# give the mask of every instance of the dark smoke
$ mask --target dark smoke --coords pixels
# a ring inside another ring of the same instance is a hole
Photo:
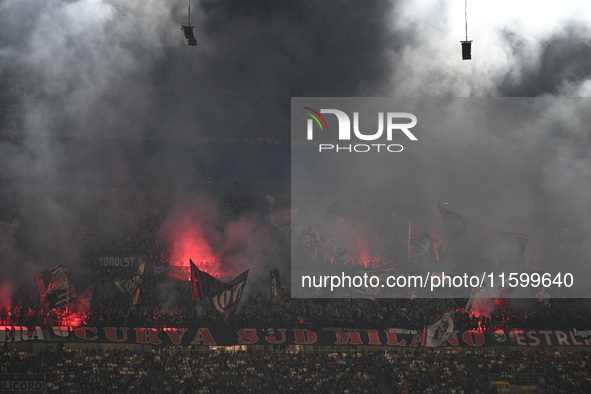
[[[401,10],[399,1],[356,2],[341,0],[311,1],[229,0],[192,2],[192,18],[198,47],[187,47],[180,26],[187,23],[187,3],[158,0],[127,2],[116,0],[0,0],[0,187],[7,200],[17,196],[21,224],[18,231],[1,250],[4,272],[16,282],[32,285],[33,274],[52,264],[77,265],[82,253],[71,245],[67,232],[73,223],[91,224],[91,230],[104,234],[130,229],[142,214],[137,194],[175,202],[194,196],[214,199],[223,191],[238,189],[264,193],[289,194],[290,161],[289,126],[290,97],[302,96],[525,96],[582,94],[589,75],[588,28],[566,21],[564,30],[553,29],[532,41],[527,31],[507,24],[492,30],[475,22],[473,61],[461,62],[459,36],[434,27],[438,22],[425,21],[412,9]],[[517,166],[532,177],[526,187],[516,180],[495,203],[503,218],[548,216],[540,220],[589,230],[577,207],[588,206],[590,161],[587,121],[573,112],[572,127],[540,121],[508,147],[502,136],[480,130],[471,137],[496,144],[514,154],[521,145],[528,148],[503,160],[487,148],[457,160],[455,179],[426,181],[423,199],[432,204],[442,193],[460,211],[477,224],[485,214],[472,201],[494,200],[484,192],[470,199],[475,178],[473,168],[484,168],[492,180]],[[438,164],[432,155],[425,155],[417,168],[425,180]],[[402,190],[395,198],[399,217],[416,197]],[[251,216],[228,218],[231,233],[241,224],[250,229]],[[552,211],[531,203],[536,193],[545,193]],[[447,24],[450,10],[438,5],[435,13]],[[404,168],[399,168],[399,183],[415,181]],[[182,205],[174,204],[161,211],[176,214]],[[563,120],[571,109],[557,108]],[[507,201],[514,201],[514,209],[504,209]],[[280,268],[287,270],[288,262],[279,262]],[[500,222],[497,231],[508,230]],[[219,251],[229,245],[220,241]],[[449,162],[459,159],[450,153]],[[500,162],[499,168],[485,165]],[[222,237],[225,229],[216,229]]]
[[[564,30],[551,35],[540,43],[540,51],[533,60],[531,54],[515,32],[507,31],[503,32],[503,36],[511,49],[514,60],[514,69],[510,70],[507,76],[501,83],[497,92],[502,96],[527,97],[568,94],[573,92],[591,76],[591,45],[588,40],[591,33],[587,27],[577,24],[565,27]]]
[[[211,1],[192,4],[192,20],[199,45],[187,47],[179,25],[187,23],[187,5],[156,0],[140,3],[105,0],[72,1],[4,0],[0,2],[0,130],[0,184],[7,198],[17,197],[22,224],[3,252],[3,271],[14,281],[31,286],[33,275],[51,264],[78,265],[83,253],[72,246],[67,234],[73,223],[88,225],[97,233],[132,230],[143,210],[134,196],[163,197],[172,202],[189,196],[206,197],[234,187],[238,178],[253,192],[289,192],[289,106],[292,95],[346,96],[387,94],[389,77],[398,66],[391,63],[391,56],[406,46],[402,31],[395,34],[389,26],[390,2],[357,3],[345,1],[308,2],[242,1]],[[178,207],[169,207],[162,212],[178,212]],[[112,253],[129,252],[116,247]],[[232,223],[244,223],[244,219],[235,218]],[[234,234],[235,224],[225,233]]]

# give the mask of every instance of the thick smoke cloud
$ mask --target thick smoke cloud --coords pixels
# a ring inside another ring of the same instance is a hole
[[[196,26],[197,48],[186,46],[179,25],[187,23],[186,3],[155,1],[141,3],[110,0],[51,1],[20,1],[4,0],[0,2],[2,113],[0,121],[4,139],[1,143],[2,188],[7,196],[18,195],[18,210],[24,219],[16,239],[11,238],[2,263],[12,279],[31,286],[33,274],[54,263],[75,266],[81,260],[80,251],[72,247],[68,232],[73,223],[92,223],[91,231],[99,233],[114,231],[122,233],[133,228],[142,212],[142,203],[131,197],[136,189],[152,196],[167,196],[170,201],[184,200],[187,196],[206,197],[216,189],[231,189],[235,176],[265,190],[288,192],[289,158],[289,101],[291,96],[383,94],[387,86],[383,84],[392,69],[388,55],[404,46],[387,27],[389,4],[355,5],[345,1],[313,2],[227,1],[192,3],[192,23]],[[232,218],[227,229],[206,230],[229,239],[212,246],[221,255],[235,242],[253,242],[251,218]],[[235,253],[233,264],[240,268],[256,248],[249,246],[247,252]],[[247,228],[246,241],[240,240],[236,230]],[[169,208],[173,219],[184,205]]]
[[[345,203],[359,197],[369,211],[372,242],[380,241],[397,232],[400,246],[406,243],[409,221],[425,229],[438,239],[447,242],[436,202],[450,202],[449,208],[463,214],[470,230],[454,243],[461,249],[450,253],[439,264],[420,266],[418,272],[433,270],[468,272],[475,270],[522,269],[526,266],[512,265],[500,267],[492,260],[499,251],[489,250],[497,233],[526,233],[530,240],[526,255],[530,256],[541,242],[543,249],[535,267],[543,272],[556,270],[556,260],[562,261],[562,269],[587,275],[586,259],[583,253],[578,254],[559,243],[560,229],[571,228],[578,235],[568,241],[583,249],[588,249],[589,220],[581,214],[589,205],[588,139],[585,126],[588,122],[585,99],[544,97],[536,99],[463,98],[440,100],[431,98],[375,100],[372,105],[360,100],[333,99],[327,102],[309,99],[304,100],[313,108],[340,108],[348,113],[353,107],[359,112],[363,131],[376,131],[376,114],[391,109],[412,111],[420,121],[413,130],[419,141],[411,142],[403,136],[390,142],[404,144],[404,151],[397,153],[374,153],[350,153],[346,151],[349,144],[389,143],[383,138],[377,141],[338,141],[329,133],[322,134],[313,141],[303,141],[306,116],[295,117],[293,125],[296,144],[293,177],[296,203],[315,210],[299,218],[301,225],[311,225],[325,233],[337,236],[331,215],[327,215],[328,207],[340,199]],[[406,264],[406,253],[400,253],[394,260],[395,266],[403,269],[416,268],[418,264]],[[334,149],[318,153],[317,143],[340,145],[342,149],[337,154]],[[338,127],[335,117],[326,115],[330,131]],[[351,252],[355,243],[336,237]],[[515,245],[508,244],[504,253],[515,256]],[[383,229],[382,218],[390,220],[390,225]],[[481,260],[489,256],[489,265]],[[295,104],[302,107],[304,99]],[[329,266],[328,270],[341,268]],[[343,216],[355,217],[349,213]]]
[[[499,96],[509,96],[524,97],[565,94],[578,96],[577,91],[591,76],[591,47],[589,43],[591,32],[587,26],[576,24],[571,26],[567,26],[564,30],[550,36],[540,44],[540,51],[534,63],[526,59],[532,54],[523,50],[523,44],[519,42],[518,35],[513,32],[507,31],[504,35],[512,50],[518,68],[510,74],[499,86],[498,91]]]
[[[472,62],[461,61],[459,40],[464,39],[463,10],[456,5],[386,1],[373,2],[229,0],[193,2],[191,17],[198,43],[196,48],[186,46],[179,25],[187,23],[187,2],[96,0],[0,0],[0,130],[0,186],[7,195],[18,194],[27,248],[15,240],[2,263],[14,277],[29,283],[33,273],[53,262],[76,264],[80,253],[72,248],[64,229],[88,216],[100,216],[96,231],[129,226],[141,210],[129,191],[139,189],[152,196],[208,195],[215,189],[231,188],[234,179],[245,179],[257,190],[289,192],[289,112],[290,96],[501,96],[584,95],[588,92],[588,29],[570,13],[544,29],[523,24],[494,20],[471,24],[470,35],[475,41]],[[530,167],[540,191],[551,195],[557,207],[552,215],[566,222],[580,217],[571,207],[587,205],[589,193],[567,193],[588,184],[588,139],[582,128],[586,120],[571,119],[577,127],[528,133],[520,138],[523,144],[535,140],[547,157],[542,163],[523,155],[518,164]],[[548,136],[564,141],[558,151],[540,141]],[[454,184],[454,192],[461,196],[473,180]],[[464,157],[459,169],[480,158]],[[472,18],[482,22],[485,18],[475,10]],[[26,275],[19,273],[25,260]]]

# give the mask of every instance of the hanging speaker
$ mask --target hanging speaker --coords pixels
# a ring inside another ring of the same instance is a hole
[[[470,60],[471,58],[471,47],[472,41],[461,41],[462,49],[462,59],[465,60]]]

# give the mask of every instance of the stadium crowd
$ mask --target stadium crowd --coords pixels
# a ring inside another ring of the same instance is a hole
[[[72,273],[78,292],[91,284],[96,285],[90,311],[75,321],[95,326],[110,325],[123,325],[153,327],[180,327],[190,325],[225,322],[258,324],[291,323],[300,325],[331,324],[374,326],[418,327],[428,324],[444,311],[453,310],[457,328],[490,331],[515,327],[525,328],[539,324],[572,326],[591,321],[591,312],[587,306],[563,298],[521,301],[517,306],[512,304],[474,315],[466,308],[468,298],[344,299],[291,299],[288,293],[280,300],[272,302],[266,283],[251,284],[236,313],[226,319],[206,302],[194,303],[191,298],[189,281],[176,279],[166,273],[170,256],[170,239],[163,238],[161,233],[167,219],[174,215],[171,202],[162,199],[130,197],[117,200],[117,210],[113,211],[107,201],[94,201],[94,207],[77,213],[78,222],[89,226],[74,226],[76,236],[67,236],[67,246],[79,258]],[[47,312],[40,306],[37,291],[28,286],[13,286],[11,300],[4,298],[0,307],[0,323],[6,325],[55,325],[70,321],[71,314],[66,307]],[[122,274],[116,270],[96,266],[100,256],[131,256],[145,256],[147,267],[142,278],[139,300],[135,306],[113,284],[113,277]],[[268,205],[264,199],[232,193],[217,200],[220,222],[227,223],[247,215],[260,223],[267,220]],[[6,193],[0,199],[1,217],[6,224],[18,217],[19,226],[12,236],[15,245],[26,246],[31,240],[27,239],[30,227],[35,225],[33,218],[19,211],[17,195]],[[258,250],[262,265],[271,265],[275,261],[288,258],[273,248]],[[383,240],[399,254],[405,253],[401,240]],[[35,248],[26,248],[27,252],[21,258],[42,259]],[[394,256],[393,260],[406,261],[406,257]],[[118,216],[123,206],[126,214],[122,217]],[[378,263],[392,264],[392,258]],[[273,238],[275,243],[281,243],[280,238]]]
[[[591,393],[590,355],[586,352],[556,352],[541,348],[535,351],[506,352],[502,349],[480,350],[423,349],[356,353],[351,349],[347,353],[266,351],[230,352],[177,351],[169,348],[137,351],[122,347],[118,350],[109,349],[75,350],[65,347],[33,354],[20,350],[17,343],[0,349],[0,374],[45,374],[48,392],[136,392],[213,393],[238,392],[415,393],[484,393],[495,392],[488,383],[493,380],[535,384],[541,393]],[[442,312],[452,310],[456,329],[490,331],[534,327],[586,327],[591,320],[591,312],[583,301],[562,298],[523,300],[491,309],[489,313],[476,315],[467,310],[468,298],[439,298],[357,299],[345,298],[292,299],[288,292],[275,300],[269,295],[269,283],[253,285],[244,295],[236,312],[225,318],[206,301],[192,302],[189,282],[166,274],[170,246],[158,235],[164,221],[171,213],[162,205],[134,200],[129,205],[128,217],[101,221],[88,217],[80,221],[92,223],[68,241],[72,249],[79,248],[80,265],[91,274],[72,274],[79,290],[90,284],[96,285],[90,311],[75,315],[67,306],[49,310],[39,305],[39,295],[26,286],[11,289],[11,299],[0,306],[0,325],[29,326],[71,325],[149,327],[155,328],[205,326],[209,324],[262,325],[287,324],[293,327],[314,327],[328,324],[342,326],[420,328],[432,323]],[[135,305],[113,285],[113,273],[96,267],[98,256],[144,255],[150,269],[143,274],[138,301]],[[25,213],[14,236],[16,244],[26,245],[27,226],[32,226]],[[227,214],[234,218],[243,214],[253,204],[234,204]],[[376,260],[372,264],[390,264],[391,260]],[[27,257],[37,258],[34,248]],[[102,212],[99,205],[91,212]]]
[[[163,349],[147,351],[102,349],[78,350],[63,348],[57,351],[49,350],[35,354],[17,350],[4,351],[0,360],[0,375],[25,374],[30,378],[45,374],[48,392],[87,393],[125,392],[226,393],[231,391],[241,393],[264,392],[383,393],[487,393],[496,392],[489,382],[502,381],[513,385],[532,386],[540,393],[588,393],[591,389],[591,372],[588,367],[591,360],[591,352],[557,352],[549,350],[519,351],[438,349],[406,351],[346,352],[307,352],[291,353],[271,351],[205,352]]]
[[[96,305],[85,315],[74,315],[66,308],[58,308],[44,313],[31,299],[29,304],[22,301],[0,308],[0,324],[26,326],[77,325],[85,324],[99,327],[109,325],[137,327],[186,327],[211,324],[287,324],[305,327],[326,324],[336,324],[349,326],[396,327],[415,328],[430,324],[443,311],[452,310],[457,330],[477,330],[482,331],[509,330],[513,328],[535,328],[541,325],[547,328],[582,326],[591,320],[586,306],[578,307],[576,300],[557,300],[550,306],[540,306],[537,300],[528,300],[530,307],[526,309],[520,308],[495,309],[488,316],[476,316],[465,310],[467,299],[450,298],[446,299],[293,299],[287,295],[279,302],[272,302],[269,295],[259,291],[248,294],[242,301],[239,310],[226,319],[205,300],[194,305],[188,293],[172,306],[167,307],[157,299],[152,303],[147,303],[148,297],[139,300],[138,305],[131,305],[127,299],[110,299]],[[142,290],[148,291],[147,284]]]

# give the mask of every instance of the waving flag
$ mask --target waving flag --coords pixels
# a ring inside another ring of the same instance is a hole
[[[60,265],[61,266],[52,266],[38,274],[35,277],[37,288],[40,298],[41,305],[46,306],[51,309],[68,304],[76,298],[77,294],[72,280],[68,271],[65,267]]]
[[[426,326],[425,331],[425,346],[430,347],[436,347],[440,345],[448,340],[453,336],[455,328],[455,323],[451,315],[451,310],[442,315],[437,318],[433,324]]]
[[[209,295],[209,297],[214,307],[220,312],[224,314],[226,318],[236,309],[241,298],[249,270],[247,270],[235,278],[229,283],[222,286],[214,292]]]
[[[117,288],[124,294],[130,296],[132,305],[136,305],[139,297],[140,287],[145,267],[145,262],[143,262],[135,271],[131,276],[123,279],[118,278],[114,278],[114,283]]]
[[[72,312],[80,314],[85,314],[89,312],[91,306],[93,295],[95,288],[95,284],[89,286],[82,292],[78,296],[75,300],[67,305],[67,306]]]
[[[199,301],[203,300],[212,292],[216,290],[222,286],[222,284],[218,279],[207,273],[198,269],[191,259],[190,261],[191,271],[191,289],[192,297],[193,301]]]

